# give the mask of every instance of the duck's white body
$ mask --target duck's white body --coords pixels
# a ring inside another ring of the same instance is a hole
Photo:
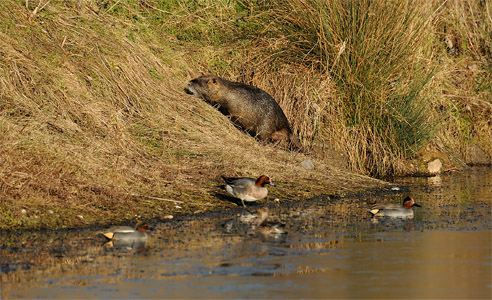
[[[253,202],[264,199],[268,195],[268,191],[265,185],[268,184],[275,186],[270,180],[267,176],[263,175],[257,179],[245,177],[234,178],[232,177],[222,177],[226,183],[224,188],[228,193],[242,201],[243,206],[245,206],[244,202]]]

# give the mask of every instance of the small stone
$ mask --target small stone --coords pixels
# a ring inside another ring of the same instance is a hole
[[[466,148],[465,153],[465,158],[464,156],[465,162],[469,165],[488,165],[492,163],[492,159],[488,157],[487,153],[483,150],[477,145],[476,144],[470,146]]]
[[[161,218],[165,219],[173,219],[173,215],[166,215]]]
[[[450,49],[454,48],[454,43],[452,37],[450,35],[446,35],[444,41],[447,47]]]
[[[396,191],[400,190],[400,188],[398,187],[392,187],[391,190]]]
[[[301,165],[307,169],[314,169],[314,165],[312,161],[308,159],[309,160],[305,160],[301,162]]]
[[[79,219],[83,219],[85,218],[81,215],[77,215],[77,216]]]
[[[430,174],[438,174],[441,172],[442,164],[441,160],[437,158],[433,160],[427,163],[427,169]]]
[[[275,198],[274,201],[275,202],[279,203],[280,201],[280,199],[279,198]]]
[[[49,215],[50,214],[54,214],[54,211],[50,209],[50,210],[47,211]]]
[[[21,209],[21,213],[23,214],[27,214],[27,210],[25,209]]]
[[[182,209],[182,207],[177,205],[175,205],[175,208],[178,209]]]

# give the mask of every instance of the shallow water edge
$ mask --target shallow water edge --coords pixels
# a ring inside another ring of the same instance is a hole
[[[136,248],[109,247],[97,233],[100,228],[59,231],[12,232],[1,235],[1,295],[3,299],[18,298],[72,298],[76,295],[81,298],[360,298],[490,298],[491,286],[491,226],[492,173],[490,169],[476,169],[469,172],[442,175],[438,178],[402,178],[392,184],[392,193],[363,198],[316,199],[270,205],[270,220],[283,221],[288,234],[278,239],[255,233],[225,230],[224,223],[237,217],[234,211],[187,216],[155,223],[147,245]],[[414,219],[373,219],[367,212],[367,204],[372,202],[397,203],[407,194],[413,195],[422,208],[416,208]]]

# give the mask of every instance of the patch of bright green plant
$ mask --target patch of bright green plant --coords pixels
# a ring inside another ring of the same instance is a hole
[[[162,80],[163,79],[161,75],[153,68],[149,70],[150,75],[154,78],[160,80]]]

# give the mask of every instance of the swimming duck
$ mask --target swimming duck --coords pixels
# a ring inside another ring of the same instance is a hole
[[[224,187],[227,192],[233,196],[240,199],[244,207],[246,207],[245,202],[252,202],[257,201],[263,199],[268,195],[268,191],[265,185],[268,184],[275,186],[275,184],[266,175],[262,175],[256,179],[244,177],[237,178],[231,177],[222,177],[226,183]]]
[[[420,207],[422,206],[416,203],[413,197],[409,196],[403,200],[403,205],[401,206],[394,204],[375,204],[371,206],[371,209],[369,209],[373,216],[384,216],[396,218],[413,218],[414,214],[412,208],[413,206]]]
[[[115,226],[108,229],[102,232],[102,233],[112,244],[121,245],[146,244],[148,237],[146,232],[150,230],[150,225],[144,222],[139,222],[135,228],[128,226]]]

